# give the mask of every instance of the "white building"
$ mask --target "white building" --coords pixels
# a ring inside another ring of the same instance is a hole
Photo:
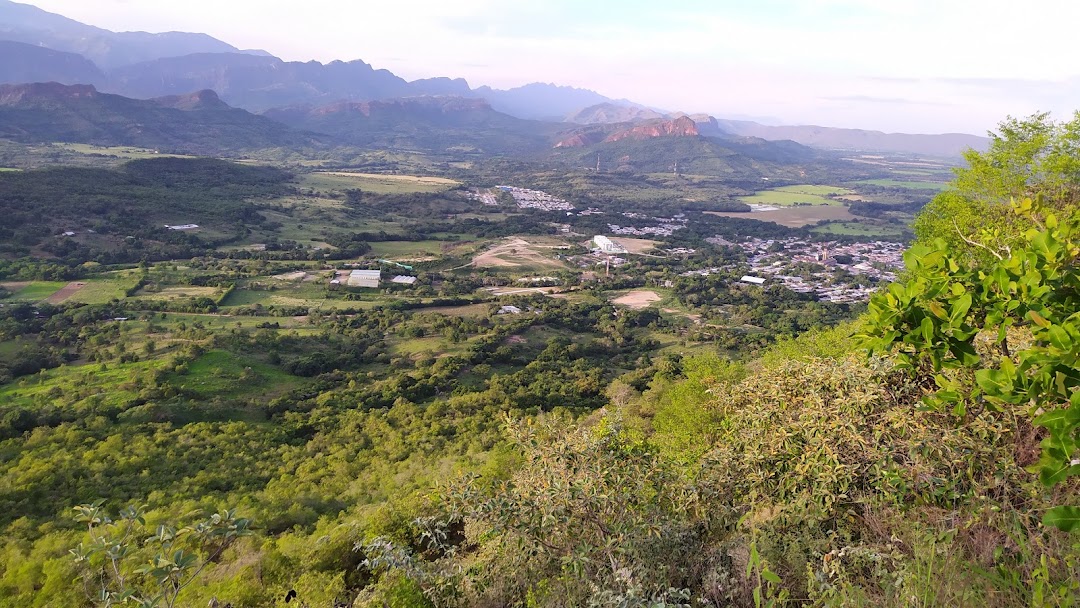
[[[608,237],[601,235],[597,235],[593,237],[593,242],[597,249],[605,253],[626,253],[625,248],[609,239]]]
[[[351,287],[378,288],[381,280],[381,271],[377,270],[353,270],[348,278],[347,285]]]
[[[741,277],[740,281],[751,284],[760,285],[764,284],[766,280],[765,278],[746,275]]]
[[[183,224],[181,225],[164,225],[167,229],[180,231],[198,229],[200,225],[194,224]]]
[[[404,275],[397,275],[392,278],[391,282],[396,284],[411,285],[415,284],[417,280],[417,277]]]

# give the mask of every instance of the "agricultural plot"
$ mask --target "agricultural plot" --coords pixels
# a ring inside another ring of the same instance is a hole
[[[136,298],[147,300],[176,300],[194,298],[208,298],[215,299],[221,296],[224,290],[218,287],[208,287],[184,285],[179,285],[150,289],[143,289],[135,294]]]
[[[343,172],[315,172],[303,175],[300,179],[301,186],[320,190],[341,191],[353,189],[382,194],[432,193],[445,191],[460,185],[457,181],[445,178],[405,175],[395,175]]]
[[[740,201],[749,204],[788,206],[800,204],[825,205],[841,205],[839,201],[825,197],[831,195],[842,196],[854,193],[849,189],[835,186],[811,185],[793,185],[764,190],[749,196],[739,197]]]
[[[777,223],[784,226],[796,228],[816,223],[824,220],[837,221],[848,221],[857,219],[845,207],[837,205],[827,206],[808,206],[788,207],[772,210],[745,213],[731,212],[716,212],[708,211],[704,213],[724,217],[748,219]]]
[[[13,293],[7,300],[17,302],[39,302],[45,300],[69,284],[67,282],[45,281],[35,281],[27,283],[23,282],[9,283],[0,283],[0,284]]]
[[[898,237],[903,235],[903,231],[900,227],[879,225],[860,222],[832,222],[821,226],[813,227],[812,232],[819,234],[828,234],[854,236],[881,237]]]
[[[65,301],[89,304],[100,304],[107,303],[115,299],[123,299],[128,289],[133,288],[137,280],[135,271],[121,271],[104,274],[104,276],[85,280],[83,287],[68,297]]]
[[[860,184],[920,190],[927,190],[940,191],[945,189],[947,185],[945,183],[926,181],[917,181],[893,179],[883,179],[863,180],[854,183]]]
[[[119,158],[128,160],[169,157],[184,158],[194,158],[186,155],[160,153],[153,150],[128,146],[119,146],[109,147],[78,143],[53,143],[53,147],[83,155],[106,156]]]
[[[402,260],[409,259],[425,259],[446,253],[455,248],[460,247],[463,243],[435,240],[426,240],[422,241],[391,241],[371,242],[371,255]]]
[[[70,282],[66,285],[46,298],[45,301],[51,304],[59,304],[67,300],[74,295],[84,287],[87,286],[85,282],[78,281],[76,282]]]

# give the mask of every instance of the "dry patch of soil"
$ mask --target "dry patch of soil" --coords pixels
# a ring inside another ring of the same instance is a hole
[[[57,304],[61,303],[73,295],[87,285],[83,282],[71,282],[45,299],[47,303],[53,304]]]
[[[629,307],[635,309],[643,309],[662,299],[660,295],[652,291],[641,290],[629,292],[620,297],[612,300],[612,303]]]

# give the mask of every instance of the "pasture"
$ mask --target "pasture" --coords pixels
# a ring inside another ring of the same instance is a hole
[[[902,180],[889,178],[887,179],[882,179],[862,180],[854,183],[886,187],[890,187],[911,189],[940,191],[946,188],[948,184],[937,182]]]
[[[827,234],[851,236],[882,237],[897,237],[903,235],[903,230],[895,226],[888,226],[859,222],[833,222],[812,228],[812,232],[819,234]]]
[[[148,149],[129,146],[114,146],[110,147],[79,143],[53,143],[54,147],[79,154],[86,155],[105,156],[131,160],[163,157],[194,158],[188,155],[170,154],[164,154]]]
[[[706,211],[705,213],[722,217],[749,219],[776,223],[788,227],[796,228],[816,223],[824,220],[837,221],[848,221],[857,219],[843,206],[837,204],[826,206],[809,206],[787,207],[774,210],[744,213],[732,212],[718,212]]]
[[[793,185],[774,188],[757,192],[754,195],[739,197],[739,201],[749,204],[791,206],[801,203],[806,203],[814,205],[841,205],[839,201],[825,197],[830,195],[841,196],[853,194],[850,189],[835,186],[817,185]]]

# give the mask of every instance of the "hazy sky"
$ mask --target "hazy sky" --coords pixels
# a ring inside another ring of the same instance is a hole
[[[1046,109],[1066,118],[1080,105],[1080,55],[1075,45],[1080,2],[1066,0],[694,0],[666,3],[655,0],[382,0],[24,0],[47,10],[111,30],[203,31],[241,48],[262,48],[286,60],[360,59],[409,79],[436,76],[465,77],[473,87],[487,84],[501,89],[537,81],[576,86],[670,110],[776,118],[780,121],[913,132],[986,132],[1007,115],[1019,116]]]

